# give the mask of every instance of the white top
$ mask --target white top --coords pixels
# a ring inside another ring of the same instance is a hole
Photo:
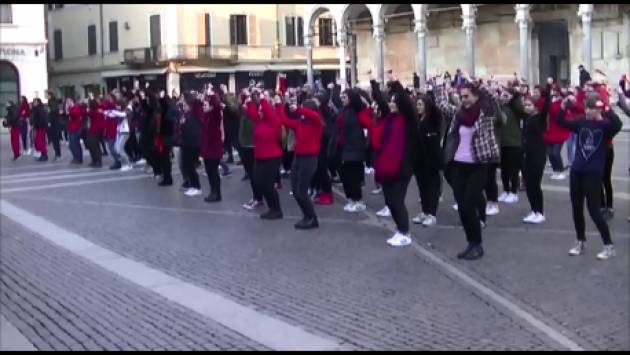
[[[472,145],[473,127],[467,127],[463,125],[460,125],[459,130],[460,141],[457,150],[455,154],[454,161],[468,163],[474,163],[472,151]]]

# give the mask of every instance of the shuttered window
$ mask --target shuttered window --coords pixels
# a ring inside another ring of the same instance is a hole
[[[332,19],[328,18],[319,18],[319,46],[333,46],[333,34]]]
[[[230,44],[235,45],[248,45],[247,30],[247,15],[230,15]]]
[[[62,41],[62,34],[61,30],[55,30],[54,33],[54,59],[56,60],[60,60],[63,58]]]
[[[112,21],[110,22],[109,23],[109,40],[110,52],[118,52],[119,48],[118,43],[118,25],[117,21]]]
[[[96,27],[95,25],[91,25],[89,26],[88,27],[88,55],[95,55],[96,53],[97,44],[96,33]]]

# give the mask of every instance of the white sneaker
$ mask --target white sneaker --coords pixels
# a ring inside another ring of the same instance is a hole
[[[486,215],[491,216],[496,215],[499,213],[499,209],[498,204],[494,203],[487,203],[486,208]]]
[[[458,211],[458,204],[455,204],[452,206],[455,211]]]
[[[436,217],[431,215],[427,215],[422,224],[425,227],[429,227],[435,225],[436,225],[437,221]]]
[[[358,202],[354,202],[353,204],[348,211],[349,212],[358,212],[365,211],[366,209],[366,204],[360,201]]]
[[[583,252],[585,248],[585,243],[581,241],[577,241],[574,247],[569,250],[569,255],[574,256],[581,255]]]
[[[374,190],[371,191],[371,194],[376,195],[381,193],[382,192],[382,188],[381,186],[377,186]]]
[[[503,192],[499,195],[498,200],[498,202],[505,202],[506,199],[509,194],[507,192]]]
[[[189,197],[193,197],[197,196],[202,195],[202,191],[199,189],[193,188],[189,188],[184,194]]]
[[[372,168],[367,167],[364,169],[364,173],[367,175],[371,175],[374,171],[374,169]]]
[[[388,244],[395,247],[405,246],[411,244],[411,239],[408,235],[404,235],[398,232],[395,235],[387,241]]]
[[[129,171],[133,169],[132,165],[128,164],[130,165],[125,165],[121,167],[120,171],[123,172]]]
[[[423,212],[422,212],[417,215],[417,216],[412,219],[412,222],[416,224],[422,224],[427,217]]]
[[[390,209],[386,206],[377,212],[376,213],[377,216],[382,217],[391,217],[391,213]]]
[[[536,214],[535,212],[531,211],[522,221],[525,223],[534,223],[531,221],[535,218]]]
[[[349,212],[350,212],[350,211],[353,207],[354,203],[353,201],[349,201],[344,207],[344,211]]]
[[[134,164],[139,165],[144,165],[146,164],[146,160],[145,159],[141,159],[139,160]]]
[[[26,155],[29,156],[33,154],[33,153],[32,149],[28,149],[26,152]]]
[[[546,220],[545,216],[543,214],[537,213],[535,215],[529,223],[535,224],[539,224],[545,222]]]
[[[564,180],[566,177],[567,176],[563,173],[553,173],[551,177],[549,177],[553,180]]]
[[[596,255],[599,260],[606,260],[617,255],[614,247],[615,246],[611,244],[609,245],[605,245],[602,251]]]
[[[513,193],[509,193],[507,197],[505,198],[504,202],[508,204],[513,204],[518,202],[518,195],[517,195]]]

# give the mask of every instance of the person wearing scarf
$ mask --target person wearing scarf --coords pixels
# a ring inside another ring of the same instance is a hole
[[[438,78],[436,82],[436,100],[443,117],[451,123],[446,139],[446,143],[444,148],[445,162],[449,167],[461,222],[464,228],[468,244],[467,248],[456,256],[461,259],[472,260],[481,258],[484,254],[482,246],[482,238],[479,206],[483,200],[482,191],[484,187],[489,163],[499,160],[499,148],[495,134],[495,114],[491,96],[483,87],[470,81],[470,78],[466,75],[468,83],[464,84],[461,90],[461,106],[457,107],[449,103],[446,90],[443,86],[443,78]]]

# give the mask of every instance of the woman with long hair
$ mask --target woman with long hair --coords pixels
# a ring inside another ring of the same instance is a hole
[[[46,138],[49,121],[48,113],[42,102],[38,97],[33,100],[32,116],[33,126],[35,131],[35,135],[34,142],[36,151],[40,152],[41,156],[35,161],[43,162],[48,161],[47,148],[47,143]]]

